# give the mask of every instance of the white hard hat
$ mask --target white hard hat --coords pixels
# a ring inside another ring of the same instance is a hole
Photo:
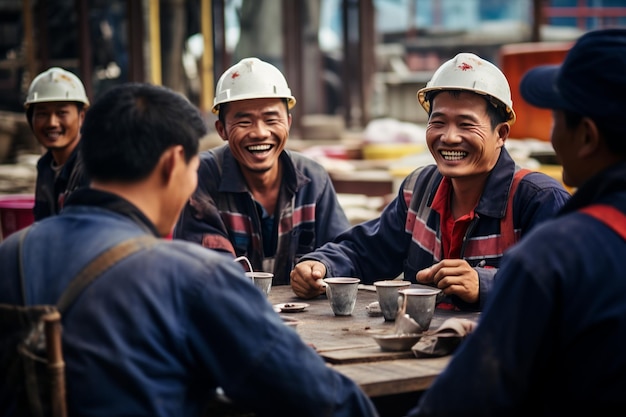
[[[217,83],[212,113],[219,114],[219,104],[235,101],[260,98],[283,98],[288,100],[288,108],[291,109],[296,103],[296,99],[291,95],[291,91],[283,74],[274,66],[255,57],[245,58],[227,70],[219,79]]]
[[[31,82],[24,105],[27,109],[32,103],[64,101],[72,101],[84,103],[85,107],[90,106],[83,84],[77,76],[70,72],[58,67],[53,67],[41,73]]]
[[[506,108],[510,125],[515,122],[516,116],[513,110],[510,87],[507,79],[500,69],[490,62],[483,59],[472,53],[459,53],[455,57],[441,65],[424,88],[420,89],[417,94],[417,98],[424,109],[429,113],[431,103],[426,98],[426,93],[438,90],[455,90],[470,91],[478,94],[490,96]]]

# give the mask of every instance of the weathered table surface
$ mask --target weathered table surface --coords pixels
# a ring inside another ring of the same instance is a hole
[[[359,384],[366,394],[372,397],[404,393],[425,390],[449,362],[450,356],[438,358],[416,358],[411,351],[397,352],[383,352],[371,336],[376,333],[392,332],[394,323],[385,321],[382,316],[374,317],[369,315],[366,307],[378,299],[374,286],[361,285],[358,292],[356,306],[351,316],[335,316],[326,297],[322,296],[309,300],[303,300],[296,297],[289,286],[276,286],[271,289],[269,300],[272,304],[293,303],[305,303],[310,305],[303,311],[294,313],[280,313],[281,316],[298,320],[297,331],[305,342],[314,347],[327,363]],[[477,320],[478,313],[453,312],[437,309],[430,328],[435,329],[448,318],[457,316]]]

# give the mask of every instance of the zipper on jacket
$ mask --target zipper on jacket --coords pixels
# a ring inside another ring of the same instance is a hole
[[[460,258],[464,260],[464,253],[465,251],[468,238],[470,237],[478,222],[480,218],[479,214],[475,214],[475,216],[472,220],[466,231],[466,233],[464,234],[461,248],[460,253]]]

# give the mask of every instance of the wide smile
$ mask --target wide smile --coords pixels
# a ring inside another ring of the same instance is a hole
[[[444,160],[449,161],[458,161],[463,159],[468,156],[468,152],[462,151],[457,151],[441,150],[443,151],[439,151],[439,153],[443,158]]]
[[[61,132],[54,131],[56,132],[44,132],[45,137],[51,140],[55,140],[62,136],[64,134]]]
[[[271,150],[274,146],[270,144],[261,144],[257,145],[251,145],[246,147],[247,151],[253,154],[262,154],[267,152]]]

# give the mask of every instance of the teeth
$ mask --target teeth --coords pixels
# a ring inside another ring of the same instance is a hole
[[[270,149],[271,149],[271,145],[251,145],[253,146],[249,146],[246,148],[250,151],[266,151]]]
[[[467,152],[461,151],[440,151],[440,154],[447,160],[460,160],[467,156]]]

